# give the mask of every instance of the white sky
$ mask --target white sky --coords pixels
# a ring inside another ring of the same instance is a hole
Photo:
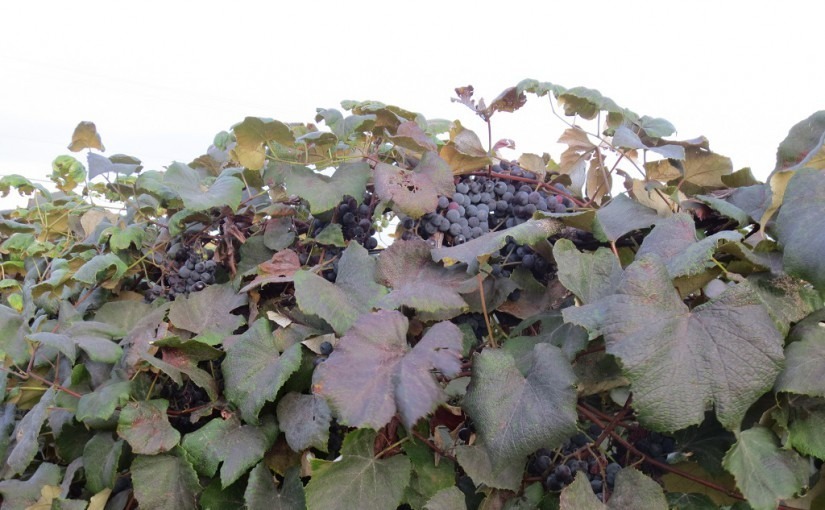
[[[316,107],[338,107],[342,99],[373,99],[423,113],[428,118],[458,119],[486,139],[484,126],[463,106],[450,102],[455,87],[470,84],[487,100],[524,78],[594,88],[636,113],[669,119],[678,129],[677,138],[709,137],[712,150],[731,157],[736,169],[749,165],[763,179],[773,167],[776,147],[792,125],[825,106],[822,23],[825,3],[814,1],[754,2],[574,1],[442,1],[390,2],[314,0],[310,2],[172,1],[74,1],[15,2],[5,9],[0,26],[0,175],[15,173],[46,180],[55,156],[66,153],[74,127],[81,120],[95,121],[109,155],[121,153],[140,157],[148,169],[159,169],[175,160],[188,161],[203,153],[215,134],[251,114],[287,121],[313,122]],[[551,114],[547,101],[530,95],[527,106],[515,114],[499,113],[493,119],[493,138],[512,138],[520,152],[548,152],[557,158],[562,149],[555,142],[565,126]],[[76,155],[85,165],[85,154]]]

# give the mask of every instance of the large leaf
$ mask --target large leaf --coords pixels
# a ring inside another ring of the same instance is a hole
[[[436,210],[439,195],[452,196],[455,190],[452,173],[448,164],[434,152],[426,152],[417,166],[412,170],[407,170],[381,162],[375,166],[375,192],[381,200],[391,203],[393,209],[413,218],[419,218],[425,214]]]
[[[821,327],[825,319],[825,310],[820,310],[801,321],[793,328],[788,338],[789,344],[786,349],[786,362],[784,370],[777,377],[774,389],[778,392],[786,392],[814,396],[825,397],[825,328]]]
[[[569,239],[560,239],[553,246],[553,256],[558,267],[557,275],[562,284],[580,298],[583,303],[590,303],[614,292],[622,273],[622,269],[619,259],[608,248],[599,248],[595,253],[581,253]]]
[[[341,338],[332,354],[316,370],[313,377],[313,391],[327,398],[342,423],[351,426],[381,429],[398,411],[406,428],[410,430],[417,420],[431,411],[446,399],[446,395],[431,371],[436,370],[450,378],[460,371],[462,335],[458,327],[449,322],[440,322],[433,326],[411,350],[406,341],[408,321],[401,313],[393,311],[380,311],[361,316],[345,336]]]
[[[782,337],[775,328],[770,317],[749,285],[741,284],[728,289],[717,299],[691,310],[683,303],[672,285],[664,263],[655,255],[638,259],[628,267],[616,293],[589,305],[563,309],[565,320],[582,325],[590,332],[591,339],[604,335],[607,352],[621,359],[625,374],[631,381],[635,407],[642,421],[654,429],[672,431],[702,422],[707,404],[714,403],[720,422],[731,430],[737,429],[746,411],[757,398],[770,389],[783,364]]]
[[[200,491],[200,487],[197,474],[190,463],[184,457],[164,454],[153,456],[138,455],[132,463],[131,468],[132,480],[135,496],[140,505],[140,509],[153,510],[161,510],[173,508],[177,510],[197,510],[197,495]]]
[[[386,292],[385,288],[375,282],[375,261],[366,249],[358,243],[351,242],[344,251],[338,264],[338,273],[334,285],[311,271],[298,271],[294,276],[295,296],[299,306],[303,312],[317,315],[329,323],[338,334],[344,334],[360,315],[369,311]]]
[[[203,342],[212,345],[219,343],[226,337],[230,335],[239,327],[245,323],[243,316],[230,314],[232,311],[246,304],[249,297],[245,294],[237,294],[229,284],[207,286],[204,290],[177,299],[172,303],[169,313],[169,320],[176,327],[190,331],[199,335],[198,339]]]
[[[124,404],[128,401],[131,389],[131,381],[120,381],[114,380],[96,388],[93,392],[82,395],[77,405],[76,416],[77,421],[96,420],[105,420],[111,417],[117,407]]]
[[[482,145],[478,135],[474,132],[463,127],[460,122],[455,121],[450,129],[450,140],[444,145],[440,151],[440,155],[448,164],[454,174],[460,174],[479,169],[488,165],[491,161],[491,159]]]
[[[126,264],[114,253],[106,253],[95,256],[78,269],[74,274],[73,279],[89,285],[94,285],[107,279],[116,280],[121,278],[128,268]]]
[[[787,272],[811,282],[821,291],[825,289],[825,259],[822,255],[825,251],[825,171],[804,168],[796,171],[786,188],[782,206],[776,221],[776,232],[778,241],[783,247],[783,261]]]
[[[648,178],[663,181],[669,181],[682,178],[691,183],[707,188],[722,188],[726,187],[721,177],[731,174],[733,166],[730,158],[716,154],[706,149],[699,147],[688,147],[685,152],[685,157],[681,165],[674,165],[671,159],[665,159],[645,164]]]
[[[404,501],[414,508],[420,508],[434,495],[441,490],[455,485],[455,464],[448,459],[441,457],[437,461],[432,451],[426,445],[419,441],[408,441],[402,446],[411,463],[412,471],[410,483],[405,492]]]
[[[289,168],[284,178],[287,189],[290,194],[294,194],[308,201],[311,213],[316,214],[332,209],[340,203],[343,197],[348,195],[360,200],[363,196],[366,186],[371,174],[369,165],[363,161],[354,161],[340,164],[331,177],[304,167],[295,165]]]
[[[178,443],[180,439],[180,433],[172,427],[168,420],[166,413],[169,403],[164,398],[146,401],[132,402],[123,407],[118,418],[117,434],[129,443],[135,453],[146,455],[153,455],[172,450]]]
[[[329,435],[329,428],[332,417],[329,407],[325,399],[317,395],[307,395],[291,392],[282,397],[278,402],[277,411],[278,422],[280,427],[284,432],[287,443],[294,452],[301,452],[312,446],[326,452]]]
[[[461,285],[467,278],[466,273],[459,268],[445,268],[433,261],[429,245],[421,239],[415,239],[408,241],[396,241],[378,257],[377,274],[379,281],[391,288],[390,292],[377,303],[378,307],[395,309],[405,306],[421,311],[436,314],[442,319],[447,319],[458,315],[467,308],[467,304],[459,292]]]
[[[85,444],[83,452],[83,462],[86,479],[86,489],[92,493],[97,493],[105,489],[113,489],[117,478],[119,460],[123,451],[123,440],[114,441],[110,432],[101,432],[96,434]]]
[[[518,491],[524,475],[525,459],[520,457],[494,464],[488,448],[480,444],[472,445],[456,445],[456,458],[461,467],[476,484],[483,484],[489,487],[513,491]]]
[[[265,144],[273,142],[288,145],[294,143],[294,136],[287,125],[275,120],[252,117],[246,117],[242,122],[232,127],[238,144],[231,152],[241,165],[252,170],[259,170],[263,167],[266,160]]]
[[[526,376],[519,371],[515,361],[507,352],[485,350],[474,356],[471,383],[464,400],[464,406],[486,446],[494,466],[508,463],[516,459],[523,460],[529,454],[542,447],[556,447],[575,432],[576,414],[575,408],[576,396],[574,386],[575,378],[569,362],[559,348],[545,343],[536,345],[533,351],[533,362]]]
[[[734,231],[722,231],[705,238],[697,242],[696,235],[696,228],[692,218],[684,213],[679,213],[659,222],[645,238],[637,254],[637,258],[653,252],[660,257],[667,266],[669,275],[673,278],[701,274],[708,268],[717,265],[712,259],[717,245],[720,241],[734,242],[741,239],[742,235]]]
[[[597,211],[593,227],[593,233],[600,241],[615,241],[632,231],[649,227],[659,222],[660,218],[655,210],[644,206],[622,194],[613,198],[609,204]]]
[[[301,345],[296,343],[280,354],[277,348],[277,342],[266,319],[257,319],[226,351],[226,356],[222,364],[225,381],[225,390],[228,400],[238,407],[244,420],[253,424],[257,423],[260,410],[267,401],[274,401],[277,393],[292,373],[301,366]]]
[[[618,510],[633,508],[656,510],[665,510],[669,508],[661,487],[658,483],[634,468],[626,467],[618,472],[614,491],[608,504],[608,508]]]
[[[402,499],[403,492],[409,481],[411,468],[409,460],[404,455],[398,455],[385,459],[376,459],[373,450],[376,433],[365,428],[348,433],[343,443],[340,460],[333,462],[312,460],[313,475],[306,489],[307,510],[395,510]]]
[[[192,211],[204,211],[215,208],[226,206],[235,211],[238,207],[242,198],[243,182],[238,178],[228,173],[223,173],[211,184],[202,181],[198,173],[185,164],[176,162],[169,166],[163,177],[164,184],[175,190],[183,201],[185,207]]]
[[[260,461],[277,436],[278,428],[273,420],[267,420],[259,427],[251,425],[242,425],[237,418],[214,419],[198,430],[188,434],[183,439],[182,446],[197,471],[204,476],[213,476],[221,463],[220,478],[222,487],[226,488],[237,480]]]
[[[274,477],[265,464],[262,462],[253,468],[250,474],[244,496],[245,503],[250,510],[264,509],[271,510],[306,510],[304,487],[300,479],[300,471],[297,465],[287,470],[279,492],[275,482]]]
[[[802,489],[808,479],[808,462],[794,451],[781,449],[777,438],[770,429],[760,426],[756,426],[741,433],[737,442],[724,458],[724,467],[735,476],[737,485],[747,499],[749,504],[756,510],[774,510],[780,501],[791,497]]]
[[[430,498],[424,506],[422,510],[454,510],[466,508],[465,496],[463,492],[455,486],[441,490]]]
[[[13,435],[15,442],[6,459],[5,465],[1,471],[4,476],[13,475],[23,473],[32,461],[40,448],[38,440],[40,431],[48,416],[49,408],[55,402],[56,390],[51,386],[41,397],[37,404],[33,406],[17,424]]]

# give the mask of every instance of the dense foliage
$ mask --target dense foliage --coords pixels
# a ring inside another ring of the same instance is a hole
[[[515,112],[531,97],[545,97],[567,128],[559,141],[568,147],[558,158],[528,153],[510,162],[499,152],[512,141],[484,142],[458,122],[436,120],[381,102],[344,102],[341,109],[318,109],[317,126],[250,117],[217,136],[205,155],[162,171],[144,169],[135,156],[105,155],[95,124],[79,123],[68,149],[86,152],[87,163],[62,155],[53,162],[54,193],[18,175],[1,178],[0,191],[30,194],[28,207],[0,212],[0,350],[4,396],[0,417],[0,492],[3,509],[241,508],[262,509],[608,509],[823,508],[822,462],[825,454],[825,111],[797,124],[779,147],[775,169],[765,184],[710,149],[707,139],[676,140],[669,121],[635,114],[593,90],[525,80],[488,104],[474,99],[472,87],[458,88],[456,99],[489,124],[498,112]]]

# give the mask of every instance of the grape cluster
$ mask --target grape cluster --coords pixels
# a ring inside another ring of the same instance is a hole
[[[371,204],[373,196],[372,192],[366,191],[363,197],[363,202],[359,205],[356,199],[350,196],[345,196],[341,203],[336,207],[334,216],[335,222],[341,225],[344,239],[348,241],[354,239],[369,250],[375,249],[378,244],[377,239],[373,237],[376,232],[372,218],[373,208]],[[329,224],[318,221],[313,231],[313,236],[317,235]]]
[[[579,433],[568,439],[559,450],[555,451],[543,448],[538,450],[530,457],[527,468],[530,475],[541,479],[547,491],[559,491],[574,481],[577,471],[585,474],[595,494],[604,502],[606,488],[609,493],[614,487],[616,476],[622,468],[620,464],[614,462],[610,462],[602,456],[596,456],[591,452],[599,449],[582,449],[602,432],[598,427],[591,426],[587,434]]]
[[[149,287],[144,296],[147,301],[151,302],[161,297],[173,300],[179,295],[187,295],[192,292],[202,291],[206,286],[215,282],[215,277],[218,266],[217,262],[213,259],[214,252],[210,250],[198,251],[177,241],[171,245],[167,253],[170,260],[168,269],[159,283],[150,283]]]
[[[337,420],[333,417],[329,427],[329,434],[327,446],[327,459],[332,460],[338,457],[346,434],[347,428],[339,424]]]

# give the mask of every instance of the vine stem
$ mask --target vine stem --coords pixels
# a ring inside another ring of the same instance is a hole
[[[431,441],[413,429],[411,433],[414,437],[422,442],[427,446],[433,451],[439,455],[455,462],[456,462],[456,458],[452,455],[448,453],[443,451],[436,445]]]
[[[482,309],[483,314],[488,332],[490,345],[495,348],[497,344],[495,340],[491,324],[488,315],[484,290],[483,285],[483,278],[480,272],[477,276],[479,290]]]
[[[577,404],[578,411],[588,419],[601,428],[611,436],[616,441],[633,453],[642,457],[644,461],[661,470],[675,474],[691,481],[722,493],[732,498],[744,501],[748,501],[745,497],[737,491],[726,488],[720,485],[703,479],[692,474],[672,466],[658,461],[644,454],[614,431],[609,429],[609,424],[605,424],[598,412],[594,409],[590,408],[586,403]],[[783,505],[779,505],[776,510],[803,510],[798,508]]]
[[[409,436],[403,438],[390,445],[374,456],[375,459],[382,457],[386,453],[396,448],[409,440]]]

